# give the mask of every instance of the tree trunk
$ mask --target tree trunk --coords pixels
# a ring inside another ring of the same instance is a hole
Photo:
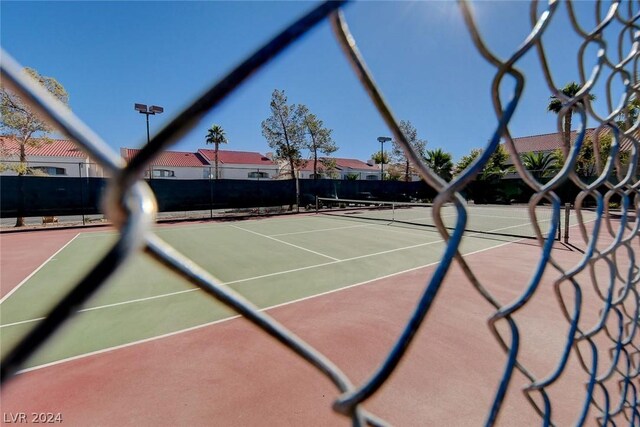
[[[313,168],[314,172],[314,179],[315,181],[318,177],[317,170],[317,152],[314,152],[314,164]]]
[[[217,180],[219,179],[218,164],[218,155],[219,143],[217,142],[215,142],[215,152],[214,156],[215,168],[215,179]]]
[[[409,182],[409,174],[410,164],[408,160],[406,161],[405,176],[405,182]]]
[[[299,196],[298,183],[295,169],[293,160],[290,156],[289,160],[291,171],[291,175],[292,179],[296,180],[296,203],[299,203]],[[293,204],[289,204],[289,211],[293,211]]]
[[[601,153],[600,139],[600,135],[598,135],[594,134],[592,137],[593,141],[594,161],[595,159],[596,174],[599,175],[602,173],[603,169]]]
[[[24,172],[23,165],[25,165],[24,168],[26,168],[26,153],[25,142],[20,143],[20,168],[18,172],[19,177],[20,176],[24,175]],[[20,227],[25,225],[25,218],[20,216],[16,218],[16,222],[15,227]]]
[[[572,115],[572,111],[568,111],[564,117],[564,124],[563,147],[563,154],[566,162],[568,158],[571,145],[571,135]]]

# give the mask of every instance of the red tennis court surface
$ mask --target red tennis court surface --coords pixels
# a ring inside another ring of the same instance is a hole
[[[332,412],[331,405],[338,394],[333,385],[311,367],[241,318],[20,374],[1,391],[2,413],[60,412],[66,425],[256,425],[349,425],[349,420]],[[504,369],[506,357],[487,327],[487,319],[496,311],[477,292],[455,263],[405,359],[381,391],[364,406],[393,425],[483,425]],[[269,313],[335,362],[358,385],[374,371],[402,329],[434,266],[272,309]],[[558,274],[549,267],[536,295],[514,318],[520,329],[522,342],[519,358],[541,379],[551,372],[558,360],[568,327],[553,292],[553,280]],[[541,251],[534,241],[524,240],[465,257],[482,283],[504,304],[521,294],[535,267]],[[76,234],[77,229],[40,232],[2,234],[2,292],[3,296]],[[567,425],[578,416],[584,397],[584,383],[587,378],[573,354],[563,376],[548,389],[553,403],[553,418],[557,425]],[[541,425],[541,421],[520,390],[530,382],[516,371],[497,425]],[[565,267],[575,265],[582,257],[581,249],[556,243],[553,257]],[[588,275],[584,275],[585,304],[590,299]],[[584,316],[588,320],[598,317],[595,311]],[[595,422],[592,408],[590,422]]]

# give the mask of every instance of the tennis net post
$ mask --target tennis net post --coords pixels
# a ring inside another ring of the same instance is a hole
[[[564,230],[564,243],[568,243],[569,241],[569,226],[570,222],[571,204],[569,203],[565,203]]]

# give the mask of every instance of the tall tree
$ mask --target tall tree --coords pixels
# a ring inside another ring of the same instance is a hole
[[[610,133],[600,137],[600,155],[598,159],[594,152],[594,145],[591,137],[586,137],[576,159],[575,170],[578,175],[582,177],[590,177],[598,174],[601,170],[597,164],[605,165],[609,157],[613,140],[612,136]],[[629,164],[630,160],[630,153],[625,151],[620,151],[616,157],[623,172],[625,171]],[[557,157],[557,163],[559,168],[564,165],[564,159],[561,155],[560,150],[554,150]]]
[[[514,169],[513,167],[507,164],[509,156],[505,148],[501,145],[499,145],[493,154],[489,158],[483,168],[478,177],[479,180],[486,180],[503,177],[507,173]],[[473,161],[481,155],[483,151],[481,149],[473,148],[469,154],[462,157],[456,164],[454,168],[454,174],[458,175],[464,171]]]
[[[335,179],[338,175],[337,163],[335,159],[331,158],[322,158],[321,160],[320,158],[321,168],[326,174],[329,179]]]
[[[440,147],[434,150],[427,150],[426,152],[425,161],[426,165],[440,177],[446,181],[450,181],[452,177],[453,165],[451,154],[442,150]]]
[[[41,142],[47,142],[46,136],[53,131],[52,127],[40,118],[36,114],[17,94],[0,86],[0,126],[4,132],[14,136],[19,145],[19,160],[18,175],[24,175],[27,171],[26,147],[35,146]],[[65,89],[55,78],[40,75],[34,68],[24,68],[23,72],[37,82],[64,104],[68,105],[69,98]],[[15,226],[24,226],[24,217],[18,217]]]
[[[640,112],[640,98],[635,97],[629,101],[618,117],[617,125],[621,130],[625,131],[633,126],[636,121],[638,120],[638,116]]]
[[[572,116],[574,112],[574,108],[570,108],[565,114],[563,120],[563,124],[562,153],[565,159],[567,157],[571,146],[571,134]],[[581,87],[577,82],[569,82],[561,91],[566,97],[573,98],[579,91]],[[559,114],[563,106],[562,101],[554,95],[552,95],[547,106],[547,111],[554,112],[555,114]],[[589,97],[590,100],[595,100],[595,96],[590,94]],[[578,104],[584,105],[584,100],[579,100]]]
[[[410,121],[401,120],[399,124],[400,129],[407,140],[421,158],[425,158],[425,149],[427,142],[418,138],[417,131]],[[409,159],[407,158],[398,141],[394,139],[392,140],[393,146],[393,155],[396,161],[404,165],[404,180],[408,182],[409,181],[412,170]]]
[[[275,158],[286,162],[290,169],[291,178],[295,178],[297,169],[305,163],[301,153],[304,142],[304,133],[302,111],[294,104],[288,105],[286,96],[284,92],[276,89],[272,94],[270,105],[271,115],[261,123],[262,129],[262,133],[269,145],[275,152]]]
[[[339,149],[331,137],[332,129],[325,128],[323,121],[317,118],[317,116],[309,112],[308,108],[304,105],[298,106],[298,113],[301,117],[304,134],[304,147],[309,150],[313,160],[313,173],[314,179],[318,179],[318,154],[330,155]]]
[[[473,148],[469,154],[462,157],[456,164],[454,168],[454,174],[457,175],[461,174],[482,152],[482,149]]]
[[[503,145],[499,145],[489,158],[480,175],[480,179],[482,180],[501,179],[509,172],[513,171],[513,166],[508,165],[509,155]]]
[[[371,155],[371,159],[373,160],[375,164],[383,165],[391,163],[390,162],[391,157],[389,153],[390,152],[384,151],[385,152],[380,151],[376,151]],[[389,173],[387,168],[387,174]],[[382,175],[380,179],[383,179]],[[383,169],[381,166],[381,170]]]
[[[220,144],[228,142],[225,132],[221,126],[214,123],[208,130],[206,137],[206,144],[214,144],[214,153],[215,173],[214,175],[216,180],[219,179],[219,170],[218,166],[219,162],[218,156],[219,146]]]

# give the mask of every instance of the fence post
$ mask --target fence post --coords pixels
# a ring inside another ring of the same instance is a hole
[[[80,194],[81,202],[81,208],[82,222],[83,226],[86,225],[85,216],[84,195],[83,185],[82,174],[82,167],[83,163],[79,162],[81,163],[78,163],[79,171]]]
[[[570,221],[571,207],[570,203],[566,203],[565,206],[565,213],[564,230],[565,228],[564,237],[564,243],[568,243],[569,239],[569,229]]]
[[[210,198],[209,202],[210,206],[210,217],[212,220],[213,216],[213,191],[212,174],[211,167],[209,167],[208,173],[208,177],[210,193]]]
[[[296,205],[297,213],[301,212],[300,211],[300,195],[299,176],[299,172],[295,174],[296,197]]]

